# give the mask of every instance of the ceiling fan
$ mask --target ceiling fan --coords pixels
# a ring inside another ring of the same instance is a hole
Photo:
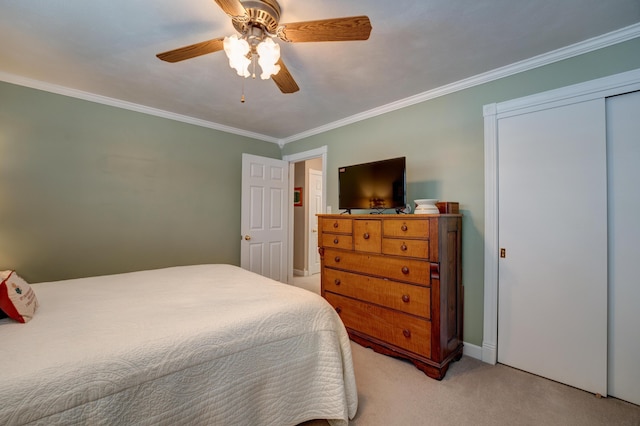
[[[279,46],[271,40],[276,37],[283,41],[295,43],[304,42],[368,40],[372,28],[368,16],[359,16],[279,24],[281,9],[276,0],[215,0],[218,5],[232,20],[233,25],[240,34],[229,37],[221,37],[157,54],[158,59],[172,63],[223,50],[227,53],[231,65],[241,75],[247,78],[249,62],[253,64],[255,78],[255,61],[257,57],[263,71],[262,79],[269,78],[270,73],[272,78],[282,93],[294,93],[300,89],[279,55]],[[245,50],[241,50],[239,55],[234,58],[242,63],[236,67],[233,62],[234,44],[241,43]],[[274,62],[263,65],[262,60],[268,57]]]

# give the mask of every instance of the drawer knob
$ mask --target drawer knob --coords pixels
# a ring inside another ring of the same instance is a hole
[[[338,262],[336,263],[340,262],[341,258],[340,260],[340,256],[335,256],[334,260],[336,261],[334,262]]]
[[[338,238],[334,238],[333,242],[334,244],[338,244],[339,242]]]
[[[405,225],[407,224],[403,224],[401,227],[401,230],[406,232],[408,229],[409,228]]]
[[[405,243],[403,243],[400,248],[401,248],[401,251],[407,251],[407,247]]]
[[[403,266],[405,267],[402,267],[402,273],[406,275],[409,274],[409,268],[407,266]]]
[[[405,303],[409,303],[410,301],[410,296],[406,294],[402,295],[402,301]]]
[[[338,286],[341,284],[341,280],[336,278],[334,281],[335,285]]]
[[[336,307],[335,309],[338,314],[340,314],[342,310],[340,307]]]
[[[338,228],[339,226],[338,222],[334,222],[333,226],[334,228]]]
[[[403,329],[403,333],[404,337],[409,338],[411,337],[411,331],[407,329]]]
[[[364,233],[363,238],[366,240],[368,240],[370,237],[369,233]]]

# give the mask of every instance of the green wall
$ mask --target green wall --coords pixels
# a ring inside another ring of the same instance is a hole
[[[0,269],[16,269],[27,281],[35,282],[123,272],[177,265],[205,263],[240,263],[241,156],[243,152],[275,158],[282,158],[278,145],[166,119],[0,82]]]
[[[241,157],[242,152],[276,158],[282,157],[277,145],[205,128],[0,82],[0,269],[16,269],[30,282],[96,275],[176,265],[214,262],[239,264]],[[483,299],[484,177],[484,147],[482,106],[552,89],[640,67],[640,39],[634,40],[491,82],[287,144],[282,153],[289,155],[327,145],[327,203],[337,210],[337,170],[339,166],[400,156],[407,156],[408,199],[431,198],[459,202],[463,213],[463,279],[465,287],[465,342],[482,345]]]
[[[287,155],[327,146],[327,204],[337,211],[338,167],[346,165],[401,156],[407,156],[408,200],[423,198],[435,198],[448,201],[458,201],[463,214],[463,280],[465,288],[464,340],[478,346],[482,345],[484,288],[484,144],[483,105],[512,99],[634,69],[640,68],[640,38],[464,90],[287,144],[283,151]]]

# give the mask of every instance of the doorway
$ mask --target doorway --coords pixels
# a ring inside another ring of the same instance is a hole
[[[293,248],[293,276],[305,276],[312,275],[320,271],[317,253],[317,219],[315,215],[322,212],[322,158],[314,158],[294,163],[294,189],[301,197],[299,202],[294,204],[294,212],[293,219],[294,223]]]
[[[299,202],[290,202],[290,219],[289,264],[289,283],[293,282],[293,276],[308,276],[315,273],[314,265],[317,260],[317,249],[312,249],[312,245],[314,224],[311,218],[311,210],[321,213],[326,212],[326,162],[327,146],[316,149],[282,157],[290,166],[290,193],[301,194]],[[315,181],[313,191],[310,187],[310,180]],[[309,172],[313,169],[317,172]],[[310,178],[310,174],[316,176]]]

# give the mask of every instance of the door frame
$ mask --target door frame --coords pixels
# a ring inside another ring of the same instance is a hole
[[[320,157],[322,160],[322,199],[321,213],[326,213],[327,198],[326,194],[327,188],[326,180],[327,170],[327,145],[307,151],[283,156],[283,160],[289,163],[289,175],[293,177],[295,170],[294,171],[295,163]],[[289,283],[293,283],[293,231],[294,223],[293,219],[294,215],[293,197],[294,189],[294,180],[289,178],[289,221],[288,226],[289,232],[287,268],[287,279]]]
[[[484,125],[485,203],[485,216],[484,229],[485,233],[484,254],[484,312],[482,354],[482,361],[492,364],[497,363],[498,327],[498,271],[499,257],[498,200],[498,119],[593,99],[603,98],[633,91],[640,90],[640,68],[606,77],[504,102],[483,105]]]

